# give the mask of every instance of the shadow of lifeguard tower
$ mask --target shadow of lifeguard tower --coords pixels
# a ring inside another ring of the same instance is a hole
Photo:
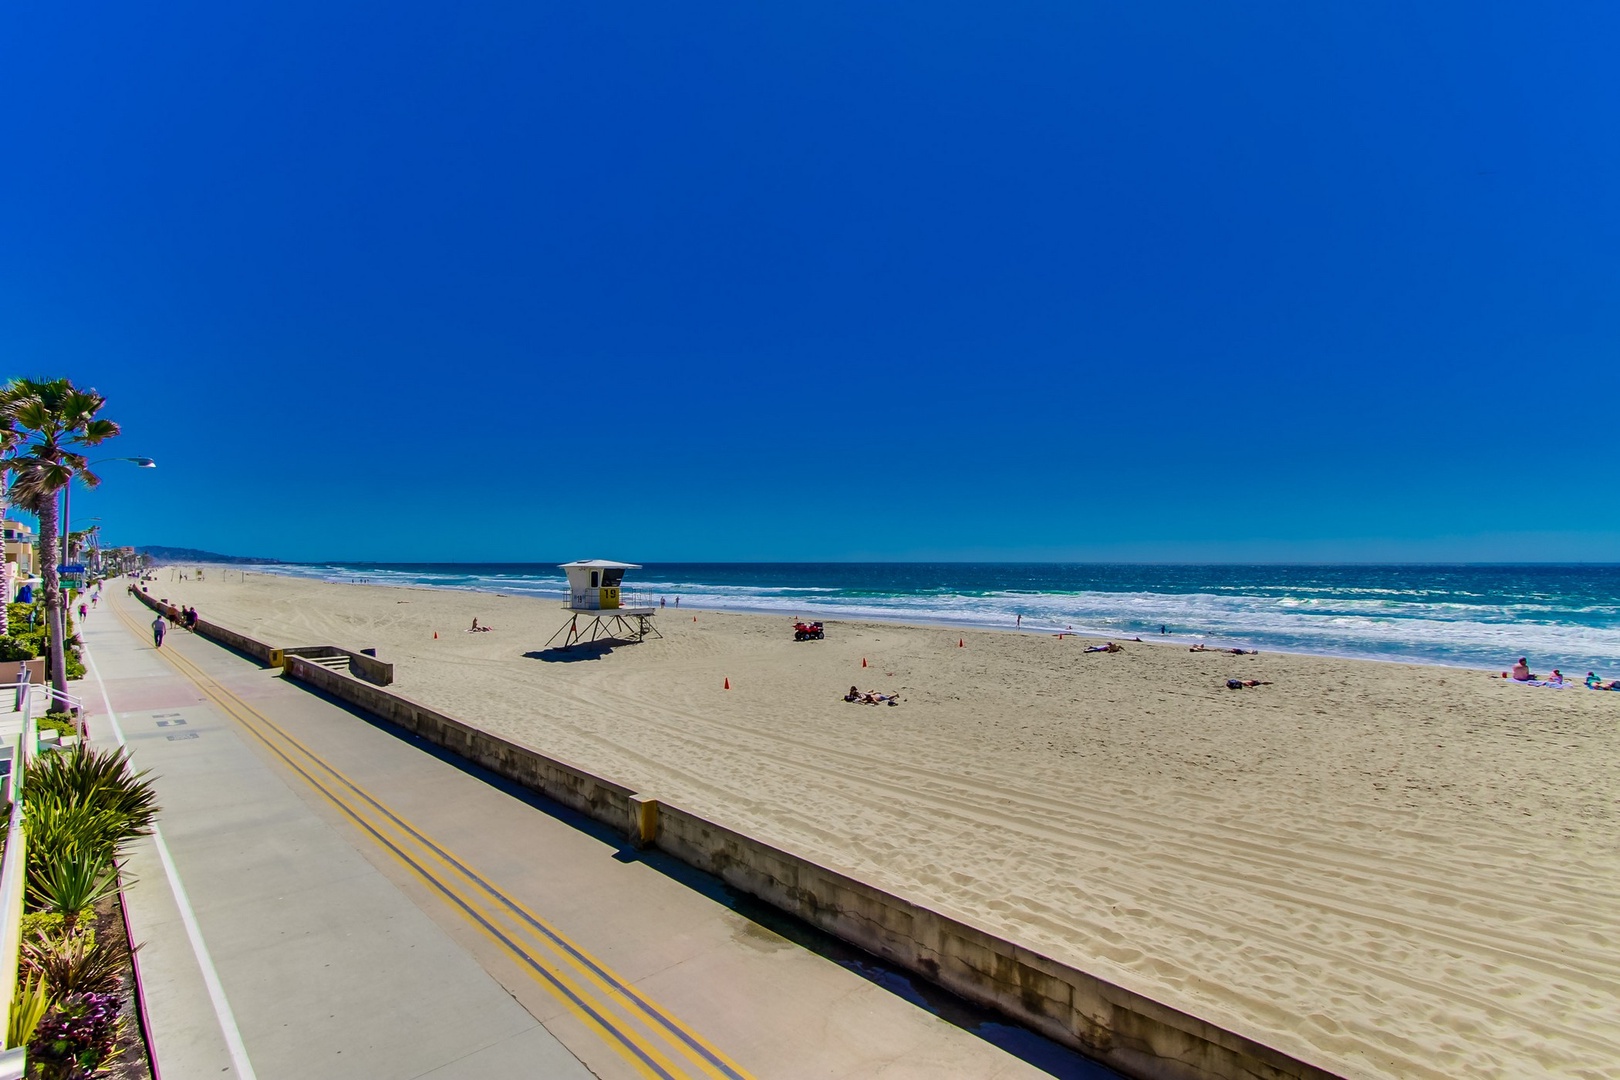
[[[548,648],[557,636],[566,635],[563,648],[582,642],[605,640],[643,641],[648,634],[662,638],[651,622],[655,609],[649,597],[621,591],[621,583],[626,570],[641,569],[640,565],[599,559],[578,561],[558,566],[567,576],[569,596],[564,608],[572,612],[570,620],[547,641]],[[590,620],[584,628],[580,627],[581,615]]]

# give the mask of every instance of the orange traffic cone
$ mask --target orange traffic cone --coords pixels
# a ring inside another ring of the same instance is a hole
[[[862,668],[866,668],[868,666],[866,658],[863,657],[861,663]]]
[[[965,640],[960,638],[959,639],[958,648],[965,647]]]
[[[723,689],[727,690],[731,689],[728,676],[724,681]]]
[[[435,630],[432,637],[436,640],[437,640],[439,636]]]

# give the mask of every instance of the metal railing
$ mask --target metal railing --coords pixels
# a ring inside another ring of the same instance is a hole
[[[22,723],[10,761],[10,772],[5,788],[10,804],[3,859],[0,863],[0,984],[6,988],[4,1019],[9,1029],[9,1019],[17,998],[21,928],[25,888],[26,838],[23,822],[23,779],[27,760],[38,752],[38,735],[33,712],[34,696],[26,678],[20,683],[0,686],[0,691],[16,688]],[[5,1064],[10,1065],[12,1056],[7,1052]]]
[[[647,592],[624,590],[620,589],[618,608],[658,607],[658,597]],[[570,593],[568,607],[579,610],[615,610],[612,608],[600,608],[599,595],[595,589],[585,592]]]

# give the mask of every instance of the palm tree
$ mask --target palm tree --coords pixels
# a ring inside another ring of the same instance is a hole
[[[97,445],[120,432],[118,423],[96,417],[106,400],[93,390],[80,390],[67,379],[44,381],[16,379],[0,391],[0,416],[9,416],[24,440],[32,440],[14,454],[12,496],[37,508],[40,527],[41,574],[51,645],[51,682],[58,694],[66,695],[66,643],[64,629],[64,608],[57,567],[60,562],[57,549],[59,517],[58,494],[76,477],[92,488],[100,479],[88,470],[86,458],[77,449]]]
[[[10,395],[0,390],[0,521],[4,520],[7,508],[6,491],[13,455],[22,438],[14,425],[15,419],[10,408]],[[5,594],[0,596],[0,637],[9,636],[9,623],[8,604],[10,600],[9,586],[0,589]],[[0,586],[8,586],[8,582],[0,580]],[[0,553],[0,562],[4,554]]]
[[[100,524],[84,529],[75,531],[70,538],[70,551],[76,549],[83,561],[95,561],[94,557],[99,551],[100,545],[99,536]],[[70,557],[69,562],[75,561]]]

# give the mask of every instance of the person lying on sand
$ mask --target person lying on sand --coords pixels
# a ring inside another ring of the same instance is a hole
[[[1247,650],[1240,648],[1235,648],[1228,650],[1224,650],[1229,652],[1233,655],[1258,655],[1258,650]]]
[[[465,632],[473,633],[490,632],[492,628],[480,625],[476,616],[472,621],[472,626]]]
[[[1193,646],[1189,647],[1189,652],[1197,653],[1200,652],[1212,651],[1204,643],[1200,643]]]
[[[862,703],[874,705],[886,704],[892,706],[899,705],[899,697],[897,693],[887,695],[875,692],[869,692],[862,697]]]
[[[1270,681],[1255,680],[1251,679],[1247,680],[1241,680],[1233,678],[1226,681],[1227,688],[1235,690],[1246,688],[1252,688],[1260,686],[1271,685]]]
[[[862,695],[856,686],[852,685],[843,699],[847,702],[858,702],[862,700]]]
[[[1116,653],[1124,651],[1122,646],[1112,642],[1108,642],[1102,645],[1092,646],[1087,646],[1083,652],[1092,653],[1104,652],[1109,653]]]
[[[1589,671],[1585,679],[1585,685],[1588,689],[1603,690],[1620,690],[1620,679],[1605,681],[1596,676],[1594,672]]]

